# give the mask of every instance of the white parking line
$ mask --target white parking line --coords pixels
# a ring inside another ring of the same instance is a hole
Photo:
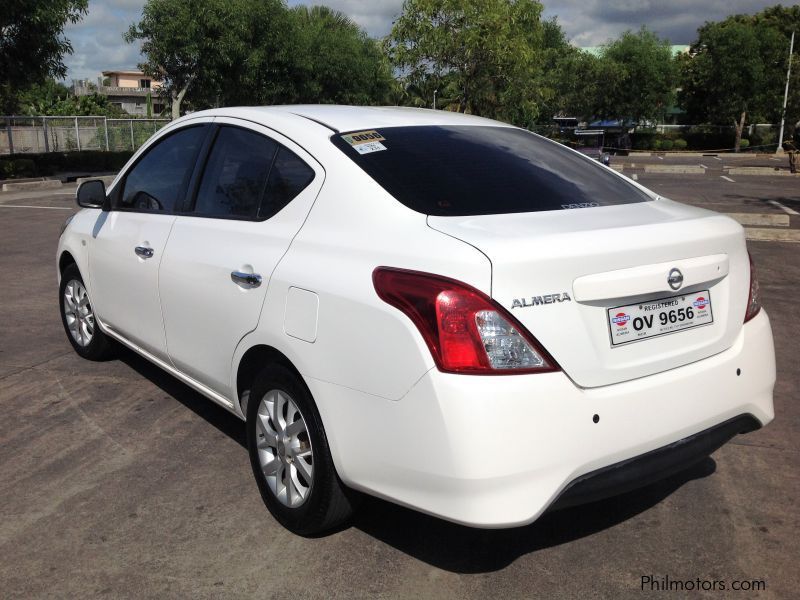
[[[664,160],[664,157],[660,156],[657,157],[661,160]]]
[[[730,182],[734,182],[736,181],[728,177],[723,175],[724,176],[719,176],[723,179]]]
[[[705,169],[707,169],[709,168],[705,165],[701,163],[699,166]]]
[[[722,161],[722,159],[716,156],[713,157],[715,160]]]
[[[63,210],[73,210],[69,207],[55,207],[43,206],[21,205],[14,205],[0,204],[0,208],[21,208],[40,209]]]
[[[791,208],[785,206],[777,201],[773,200],[767,200],[767,202],[780,209],[784,212],[789,215],[800,215],[799,213]]]
[[[770,160],[775,161],[780,161],[783,159],[773,157],[771,158],[770,159]]]

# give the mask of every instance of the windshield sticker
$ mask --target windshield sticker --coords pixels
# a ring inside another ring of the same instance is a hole
[[[375,130],[370,130],[366,131],[363,131],[346,134],[341,136],[347,143],[354,146],[357,145],[372,142],[378,142],[385,141],[385,138]]]
[[[365,154],[385,150],[387,149],[381,142],[386,140],[381,134],[374,130],[370,130],[351,133],[341,136],[343,140],[349,144],[360,154]]]

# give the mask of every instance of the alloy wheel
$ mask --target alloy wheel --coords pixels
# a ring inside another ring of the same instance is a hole
[[[73,279],[65,285],[63,301],[65,319],[70,333],[75,342],[82,347],[88,346],[93,339],[95,328],[95,319],[86,289],[81,281]]]
[[[268,485],[275,496],[282,504],[291,508],[298,508],[308,499],[313,483],[313,453],[306,423],[299,409],[290,395],[281,390],[274,389],[267,392],[260,401],[256,421],[257,448],[259,463]]]

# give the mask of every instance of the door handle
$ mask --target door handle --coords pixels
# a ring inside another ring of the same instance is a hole
[[[231,274],[231,279],[234,283],[253,288],[259,287],[262,282],[262,276],[255,273],[249,273],[234,271]]]
[[[145,259],[150,258],[154,255],[154,251],[152,248],[140,246],[136,246],[134,250],[136,255],[140,257]]]

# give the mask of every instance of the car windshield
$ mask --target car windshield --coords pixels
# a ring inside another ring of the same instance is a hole
[[[643,191],[591,160],[547,139],[518,128],[485,126],[410,126],[344,133],[332,136],[333,143],[394,197],[408,207],[420,213],[438,216],[462,216],[545,211],[636,203],[651,200]]]

